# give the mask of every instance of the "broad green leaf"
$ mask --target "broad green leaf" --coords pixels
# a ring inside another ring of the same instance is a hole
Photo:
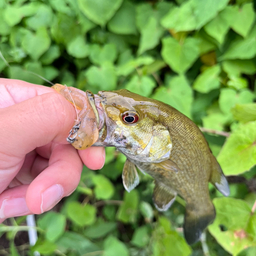
[[[145,219],[146,222],[151,222],[154,216],[154,214],[152,206],[148,203],[144,201],[143,200],[140,204],[139,208],[141,213]]]
[[[78,1],[62,0],[49,0],[51,7],[55,10],[60,13],[67,14],[69,16],[74,16],[74,12],[77,12],[74,4],[71,3],[75,3]]]
[[[8,77],[12,79],[18,79],[26,81],[32,83],[38,84],[42,84],[43,83],[43,79],[36,75],[45,76],[44,75],[42,72],[44,71],[39,63],[37,63],[34,65],[32,64],[32,67],[35,72],[36,70],[36,74],[38,75],[32,74],[34,73],[29,72],[22,67],[17,65],[12,65],[12,66],[8,68]],[[28,65],[29,69],[31,66],[29,65]]]
[[[216,49],[216,46],[213,42],[209,41],[209,39],[206,33],[202,30],[201,30],[195,34],[194,38],[196,38],[198,42],[198,44],[200,56],[209,52]]]
[[[5,21],[3,16],[1,14],[0,19],[0,35],[5,36],[3,35],[7,35],[9,34],[11,30],[11,26],[8,25],[6,21]]]
[[[238,256],[255,256],[256,254],[256,247],[250,247],[243,250],[243,251],[238,254]]]
[[[214,89],[215,89],[219,88],[220,84],[219,74],[220,74],[221,69],[219,65],[215,65],[207,69],[197,77],[193,85],[193,88],[197,91],[203,93],[207,93]]]
[[[122,0],[103,0],[105,1],[99,0],[78,0],[78,3],[81,10],[90,20],[99,25],[103,26],[108,22],[106,21],[110,20],[122,4]]]
[[[94,175],[92,179],[95,186],[94,192],[97,199],[109,199],[113,196],[114,192],[114,187],[112,183],[111,183],[109,179],[102,175]]]
[[[129,252],[125,244],[120,241],[116,238],[112,236],[109,236],[104,242],[104,251],[102,255],[103,256],[112,256],[116,255],[125,256],[129,256]]]
[[[78,20],[81,26],[81,29],[84,34],[88,32],[90,30],[97,26],[97,25],[90,20],[81,12],[79,12],[78,15]]]
[[[230,119],[228,115],[224,114],[219,111],[217,111],[213,113],[208,113],[208,115],[203,117],[202,119],[203,123],[203,127],[210,129],[219,130],[217,131],[222,131],[224,128],[224,126],[229,120]]]
[[[170,10],[170,11],[162,20],[162,24],[165,28],[170,29],[174,29],[176,32],[181,31],[188,31],[198,29],[200,28],[217,15],[217,13],[225,8],[229,0],[203,0],[205,1],[197,0],[189,0],[181,5],[180,7],[176,7]]]
[[[147,245],[150,239],[149,232],[149,228],[147,226],[144,226],[137,228],[134,233],[132,238],[131,243],[136,246],[142,248]]]
[[[44,78],[45,78],[49,81],[51,81],[56,78],[59,74],[59,70],[52,66],[45,66],[47,67],[43,67],[44,73]]]
[[[92,45],[91,44],[89,51],[89,57],[92,62],[92,63],[96,64],[101,65],[105,63],[112,63],[116,60],[117,54],[116,46],[113,44],[106,44],[102,47],[96,44]]]
[[[232,29],[244,37],[246,37],[252,26],[255,19],[255,12],[253,9],[253,3],[246,3],[248,4],[244,4],[241,8],[238,6],[233,6],[234,10],[234,13],[235,17],[231,25]]]
[[[157,44],[158,45],[160,38],[163,32],[161,27],[156,18],[152,16],[147,23],[146,23],[141,31],[141,35],[139,47],[138,54],[141,54],[147,50],[154,48]]]
[[[164,217],[160,217],[158,220],[156,228],[153,231],[151,242],[151,244],[153,252],[152,256],[168,256],[172,255],[187,256],[191,255],[191,249],[187,244],[182,236],[175,231],[171,226],[171,221]]]
[[[256,225],[256,220],[249,206],[245,201],[237,199],[231,198],[217,198],[213,200],[217,213],[216,218],[213,224],[209,226],[209,231],[223,248],[230,253],[235,256],[241,251],[250,246],[255,246],[256,242],[253,237],[255,234],[250,232],[251,225]]]
[[[89,54],[89,45],[85,43],[85,38],[82,36],[78,36],[68,43],[67,50],[68,53],[72,56],[78,58],[84,58],[88,56]]]
[[[154,61],[154,59],[150,56],[143,56],[135,59],[132,58],[129,60],[120,65],[117,69],[117,75],[121,75],[126,76],[133,72],[135,69],[141,66],[145,65],[149,65],[153,63]]]
[[[47,65],[51,64],[52,62],[60,56],[60,49],[58,45],[56,45],[52,44],[48,50],[40,57],[40,62],[41,60],[42,64]]]
[[[224,71],[227,72],[229,76],[235,76],[237,77],[241,75],[242,74],[254,74],[256,71],[256,64],[251,60],[227,60],[222,62],[222,66]]]
[[[241,38],[239,37],[232,41],[229,47],[221,57],[220,59],[222,60],[233,59],[248,59],[253,58],[256,54],[255,39],[256,41],[256,26],[254,26],[246,38]]]
[[[154,16],[154,11],[152,7],[148,4],[144,3],[142,3],[136,6],[136,24],[140,32],[141,31],[144,29],[145,25],[146,24],[147,24],[150,18],[150,17]]]
[[[131,79],[126,85],[125,88],[130,91],[144,96],[147,97],[151,95],[152,91],[155,86],[155,81],[150,77],[146,76],[142,76],[134,75]]]
[[[59,249],[63,252],[63,251],[66,252],[75,251],[79,252],[79,255],[83,255],[85,252],[88,253],[93,252],[101,250],[100,249],[97,245],[93,243],[89,240],[80,234],[78,233],[66,231],[64,234],[56,243]]]
[[[155,95],[154,93],[153,98],[161,101],[165,103],[170,105],[187,116],[191,118],[191,110],[193,98],[193,94],[192,89],[189,84],[185,76],[181,75],[182,76],[176,76],[169,80],[167,86],[162,86],[157,89]]]
[[[227,88],[223,88],[220,93],[219,103],[221,111],[226,114],[229,114],[231,109],[232,108],[237,104],[251,103],[253,101],[254,97],[253,93],[250,91],[246,89],[239,92],[236,92],[235,90]]]
[[[74,17],[61,13],[59,13],[54,17],[54,21],[52,26],[51,27],[51,32],[52,36],[58,44],[62,44],[66,45],[75,38],[81,35],[81,28],[79,24],[77,24],[77,22]]]
[[[198,40],[194,38],[186,38],[183,42],[179,42],[175,39],[171,37],[170,37],[162,39],[163,47],[161,53],[161,54],[163,58],[172,69],[176,72],[181,74],[186,72],[192,65],[199,56],[199,53]]]
[[[40,56],[48,50],[50,46],[51,41],[47,31],[46,29],[42,27],[37,30],[36,33],[33,33],[29,31],[28,30],[26,34],[23,38],[22,43],[22,47],[26,53],[28,53],[33,60],[38,60]]]
[[[87,230],[84,231],[84,235],[89,238],[94,239],[100,238],[105,236],[109,233],[117,228],[117,223],[115,222],[99,222],[85,229]]]
[[[116,87],[116,82],[117,78],[116,76],[116,72],[113,65],[111,64],[104,64],[104,65],[100,67],[92,66],[87,70],[85,74],[87,79],[90,86],[94,87],[98,90],[114,90]]]
[[[49,212],[45,214],[44,214],[42,218],[40,218],[38,222],[38,226],[45,231],[45,238],[51,242],[55,242],[63,233],[64,235],[66,224],[66,220],[65,216],[59,213],[53,212]]]
[[[236,104],[231,110],[231,111],[233,115],[234,119],[244,123],[252,121],[256,121],[256,104],[254,103],[249,103],[247,104]]]
[[[214,38],[221,44],[222,44],[229,29],[234,19],[234,13],[233,9],[229,6],[228,6],[222,11],[213,19],[207,24],[204,27],[205,31]]]
[[[230,80],[228,80],[227,85],[228,87],[233,88],[237,90],[239,90],[244,89],[248,87],[248,80],[245,79],[245,78],[237,76],[232,75],[228,78],[230,78]]]
[[[53,14],[52,10],[49,6],[42,4],[43,5],[39,5],[36,12],[34,16],[27,18],[25,22],[27,26],[35,30],[39,29],[41,27],[47,27],[51,26],[53,18]]]
[[[137,216],[138,209],[139,197],[137,190],[133,190],[129,193],[125,191],[124,197],[124,201],[122,205],[120,207],[117,214],[117,219],[125,223],[135,223]]]
[[[4,10],[3,15],[4,18],[8,25],[12,27],[13,26],[17,24],[25,17],[30,16],[36,13],[38,9],[38,3],[29,3],[19,7],[12,5],[8,5],[6,9]]]
[[[120,8],[115,14],[113,18],[109,21],[108,26],[109,30],[114,33],[119,34],[127,35],[128,34],[136,34],[137,32],[135,18],[136,13],[135,12],[135,7],[132,3],[128,1],[124,1],[124,2]]]
[[[37,252],[45,255],[48,255],[52,253],[56,250],[57,247],[56,244],[47,240],[37,240],[36,244],[35,245],[31,247],[31,251],[33,252]]]
[[[93,206],[88,204],[86,205],[82,205],[79,203],[75,201],[70,201],[72,202],[68,202],[66,208],[68,218],[73,222],[78,225],[82,227],[93,224],[95,222],[96,216],[96,208]]]
[[[256,164],[256,121],[250,122],[246,124],[240,125],[238,127],[230,136],[227,140],[222,149],[218,157],[218,161],[222,167],[223,170],[226,175],[237,175],[245,172],[249,170]]]

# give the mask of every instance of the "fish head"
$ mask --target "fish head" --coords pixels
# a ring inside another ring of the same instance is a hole
[[[161,122],[161,118],[159,107],[155,101],[149,99],[123,89],[116,91],[101,91],[94,95],[94,104],[93,108],[97,110],[98,119],[99,137],[98,141],[93,146],[113,146],[115,147],[130,159],[132,159],[143,162],[160,162],[169,158],[172,147],[172,142],[168,128]]]

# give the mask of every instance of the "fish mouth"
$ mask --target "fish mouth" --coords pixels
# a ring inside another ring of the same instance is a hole
[[[104,130],[105,126],[105,113],[104,108],[102,104],[102,99],[100,96],[89,91],[86,91],[86,94],[91,107],[92,107],[94,114],[95,114],[97,127],[99,131],[99,134],[101,134],[101,131]]]

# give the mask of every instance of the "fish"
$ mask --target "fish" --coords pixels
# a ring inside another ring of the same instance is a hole
[[[67,140],[78,149],[90,146],[114,147],[127,157],[123,170],[122,177],[124,188],[129,192],[139,184],[138,170],[151,176],[154,180],[153,202],[158,211],[167,211],[174,202],[177,195],[181,196],[185,201],[186,205],[183,229],[185,238],[188,244],[194,244],[199,240],[204,229],[215,220],[216,211],[210,197],[208,183],[212,183],[224,196],[229,196],[229,185],[218,162],[212,153],[204,136],[196,124],[186,116],[171,106],[162,102],[136,94],[124,89],[113,91],[99,91],[96,95],[89,91],[84,92],[77,89],[63,88],[56,90],[76,106],[81,101],[95,116],[94,122],[90,119],[86,120],[94,124],[94,129],[98,129],[98,138],[84,143],[83,127],[81,118],[76,123],[72,129]],[[80,105],[81,110],[84,107]]]

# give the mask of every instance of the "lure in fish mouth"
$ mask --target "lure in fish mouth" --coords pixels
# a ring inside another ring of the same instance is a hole
[[[167,211],[175,200],[176,195],[180,195],[186,202],[186,209],[184,225],[184,235],[187,242],[192,244],[198,241],[203,231],[215,218],[215,210],[209,196],[208,183],[209,181],[225,196],[229,196],[229,187],[226,179],[216,159],[212,154],[207,142],[198,127],[188,118],[178,111],[167,104],[132,93],[126,90],[121,90],[110,92],[102,91],[94,95],[90,92],[83,92],[75,88],[69,89],[75,106],[80,105],[79,119],[73,128],[68,139],[76,149],[82,149],[88,146],[113,146],[127,157],[123,170],[122,178],[125,189],[129,192],[139,184],[139,177],[137,169],[152,176],[155,182],[153,197],[154,204],[159,211]],[[93,129],[98,129],[99,138],[88,139],[83,132],[84,125],[92,125]],[[57,90],[67,99],[71,102],[70,98],[63,91]],[[80,103],[84,99],[84,108]]]

